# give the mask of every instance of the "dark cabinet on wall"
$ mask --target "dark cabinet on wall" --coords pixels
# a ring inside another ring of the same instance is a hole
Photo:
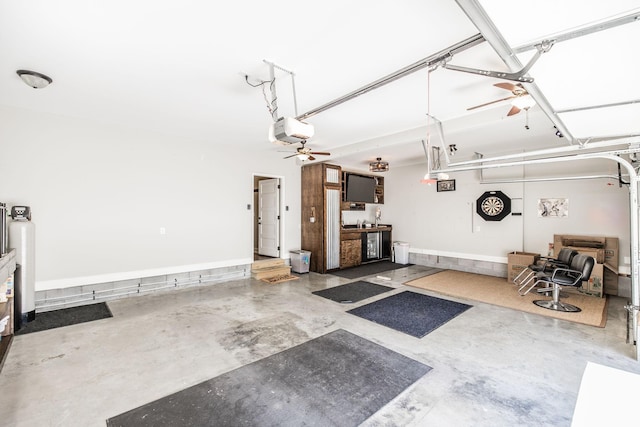
[[[301,170],[301,244],[303,249],[311,252],[309,267],[310,271],[321,273],[331,270],[340,268],[341,243],[340,238],[341,198],[341,181],[342,175],[340,166],[319,163],[304,165]]]

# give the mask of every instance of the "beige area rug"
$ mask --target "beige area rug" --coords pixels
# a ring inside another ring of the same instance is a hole
[[[577,313],[567,313],[546,309],[533,304],[533,299],[549,299],[551,298],[536,293],[535,289],[525,296],[520,296],[515,285],[502,278],[450,270],[447,270],[407,282],[406,285],[428,290],[455,297],[478,301],[522,311],[603,328],[606,323],[607,299],[583,295],[570,288],[564,288],[562,292],[568,295],[560,301],[575,305],[583,310]]]

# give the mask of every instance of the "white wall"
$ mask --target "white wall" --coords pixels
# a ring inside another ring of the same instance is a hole
[[[479,172],[461,172],[451,176],[456,182],[456,192],[436,192],[435,185],[429,186],[419,182],[426,172],[426,165],[394,168],[385,176],[385,189],[384,222],[393,224],[393,239],[409,242],[413,251],[465,257],[506,263],[506,255],[512,251],[524,251],[545,254],[555,234],[600,235],[620,238],[620,265],[624,267],[624,258],[630,254],[628,189],[608,180],[561,181],[530,183],[480,184]],[[484,192],[499,190],[513,199],[523,198],[523,216],[509,216],[500,222],[484,221],[475,211],[475,202]],[[559,176],[574,166],[563,164],[550,165],[485,172],[484,180],[511,175],[515,178],[534,175],[549,176]],[[537,202],[539,198],[569,198],[569,216],[565,218],[538,218],[537,213]],[[583,165],[583,169],[616,172],[615,162]]]
[[[268,142],[255,153],[224,145],[224,141],[194,141],[140,130],[120,128],[99,123],[0,107],[1,172],[0,199],[8,205],[31,205],[36,229],[36,290],[132,277],[139,277],[140,273],[175,272],[198,266],[209,268],[251,262],[253,254],[253,213],[246,205],[253,205],[253,173],[283,177],[283,205],[290,209],[283,212],[284,235],[283,254],[300,246],[300,167],[293,161],[286,161]],[[166,235],[160,235],[160,227],[166,228]]]
[[[0,200],[11,205],[31,205],[36,226],[36,290],[100,282],[162,272],[174,272],[251,262],[253,251],[253,212],[246,207],[253,204],[253,174],[283,177],[283,206],[290,206],[283,214],[285,240],[282,245],[283,256],[300,247],[300,168],[295,161],[287,161],[265,141],[265,146],[247,156],[246,150],[224,145],[223,141],[195,141],[68,118],[0,107],[0,172]],[[456,173],[456,192],[437,193],[435,187],[418,183],[425,172],[425,165],[393,169],[385,174],[385,204],[381,205],[383,222],[393,224],[393,239],[410,242],[413,250],[462,255],[481,259],[504,260],[508,252],[518,250],[545,253],[555,233],[588,234],[620,237],[620,265],[629,254],[629,215],[628,192],[611,181],[597,180],[536,183],[480,184],[477,172]],[[524,198],[524,216],[510,216],[499,222],[485,222],[475,212],[475,201],[484,191],[501,190],[512,198]],[[569,217],[564,219],[537,218],[536,204],[539,197],[569,197]],[[546,175],[540,168],[528,167],[524,170],[487,172],[484,177]],[[366,218],[373,220],[373,204],[364,212],[348,212],[344,217],[347,223]],[[615,173],[615,164],[607,164],[604,170]],[[552,166],[562,172],[570,165]],[[160,226],[166,228],[166,236],[159,235]]]

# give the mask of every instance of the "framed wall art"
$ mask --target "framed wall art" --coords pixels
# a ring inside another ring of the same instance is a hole
[[[438,180],[437,183],[437,192],[454,191],[455,191],[455,180],[453,179],[451,180]]]
[[[565,198],[543,198],[538,200],[538,217],[547,218],[559,218],[568,217],[568,206],[569,200]]]

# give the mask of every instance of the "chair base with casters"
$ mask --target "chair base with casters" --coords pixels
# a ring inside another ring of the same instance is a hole
[[[581,286],[582,282],[588,281],[596,261],[593,257],[580,254],[574,257],[569,268],[556,268],[551,275],[545,275],[541,274],[534,284],[544,283],[548,286],[540,291],[551,292],[552,300],[534,300],[533,303],[543,308],[564,312],[581,312],[580,308],[570,304],[560,302],[561,292],[561,286]]]

